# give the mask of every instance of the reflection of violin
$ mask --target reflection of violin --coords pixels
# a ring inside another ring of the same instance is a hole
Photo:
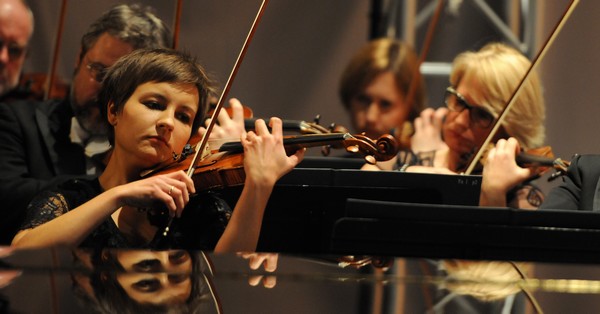
[[[243,166],[243,148],[240,141],[224,143],[218,147],[210,148],[195,165],[194,172],[191,176],[194,182],[197,191],[236,186],[244,183],[245,177]],[[327,145],[334,147],[344,148],[348,151],[354,153],[361,153],[365,155],[365,160],[370,163],[388,160],[395,156],[397,149],[397,141],[390,135],[385,135],[374,141],[363,135],[352,135],[348,133],[334,133],[330,134],[314,134],[284,137],[283,144],[289,156],[299,149]],[[158,175],[188,169],[194,158],[187,158],[190,154],[195,154],[198,142],[198,138],[192,138],[182,154],[174,156],[174,161],[168,164],[146,172],[141,176]]]

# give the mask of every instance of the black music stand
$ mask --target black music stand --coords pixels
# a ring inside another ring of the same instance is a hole
[[[305,156],[303,160],[295,168],[307,168],[330,169],[359,169],[365,164],[365,160],[361,157],[347,156],[349,157],[312,156]]]
[[[600,262],[600,213],[563,210],[528,210],[505,208],[432,204],[420,204],[397,202],[348,199],[346,203],[346,215],[337,220],[333,229],[330,251],[336,254],[354,254],[438,258],[450,258],[490,260],[565,262]]]
[[[424,174],[392,171],[368,171],[344,169],[297,168],[279,180],[267,205],[258,246],[259,251],[294,253],[330,253],[330,244],[333,227],[336,221],[346,215],[346,200],[351,199],[376,200],[419,203],[466,205],[478,205],[481,180],[481,176]]]

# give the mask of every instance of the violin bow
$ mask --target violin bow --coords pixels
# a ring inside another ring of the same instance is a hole
[[[269,0],[263,0],[256,16],[247,35],[230,74],[211,117],[208,126],[206,127],[206,131],[201,138],[199,148],[197,148],[186,173],[188,177],[192,177],[196,168],[196,164],[201,153],[206,147],[209,136],[217,120],[217,118],[231,87],[231,85],[239,69],[241,63],[246,53],[248,45],[254,34],[257,26],[263,14],[268,1]],[[171,216],[162,236],[166,236],[168,232],[173,219]]]
[[[56,71],[58,60],[60,48],[60,44],[62,40],[62,36],[64,27],[64,22],[66,14],[67,0],[62,0],[57,31],[55,43],[51,65],[47,84],[44,91],[44,100],[47,100],[50,96],[52,89],[54,85]]]
[[[196,162],[201,151],[204,151],[208,141],[208,138],[217,120],[217,118],[231,87],[232,82],[236,75],[239,69],[239,67],[246,53],[248,45],[255,32],[257,26],[262,16],[268,0],[263,0],[256,16],[248,33],[241,50],[236,60],[233,68],[230,74],[216,106],[210,119],[209,125],[206,127],[206,131],[201,139],[199,149],[197,148],[188,170],[187,175],[191,177],[194,172]]]
[[[429,24],[424,43],[415,68],[412,74],[412,80],[410,81],[404,103],[408,104],[412,108],[417,87],[422,75],[420,69],[428,54],[431,42],[435,33],[435,29],[438,23],[441,12],[444,6],[444,0],[439,0],[436,7],[434,14]],[[408,122],[400,126],[400,131],[393,130],[393,136],[396,137],[399,142],[398,149],[410,147],[410,137],[414,132],[412,129],[412,121],[405,121]],[[405,127],[410,124],[411,128],[407,130]]]
[[[173,33],[173,39],[172,48],[177,50],[179,43],[180,23],[181,19],[183,0],[177,0],[176,7],[174,22]]]
[[[505,117],[516,101],[518,96],[522,90],[525,82],[528,78],[530,74],[536,70],[541,60],[544,56],[551,44],[555,39],[580,0],[571,0],[561,18],[553,29],[550,35],[534,59],[531,65],[520,82],[516,89],[511,96],[507,104],[503,109],[494,123],[492,128],[489,134],[483,143],[478,149],[464,174],[469,175],[472,173],[478,162],[481,158],[486,149],[490,144],[494,135],[495,135]]]
[[[425,60],[428,54],[433,37],[435,33],[435,29],[438,23],[441,12],[444,6],[444,0],[439,0],[435,11],[431,21],[429,25],[424,43],[419,57],[418,62],[413,74],[413,78],[420,79],[421,75],[420,68],[421,65]],[[405,100],[406,103],[411,104],[414,99],[413,99],[416,92],[416,88],[415,79],[412,79]]]

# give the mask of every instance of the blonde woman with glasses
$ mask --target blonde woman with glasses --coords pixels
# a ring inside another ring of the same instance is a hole
[[[531,63],[521,52],[503,43],[489,43],[477,51],[469,51],[461,53],[454,59],[450,79],[450,86],[446,88],[444,106],[436,110],[431,108],[424,110],[414,123],[415,131],[411,141],[411,152],[401,151],[394,160],[374,166],[366,165],[362,169],[371,170],[388,170],[397,169],[402,171],[436,173],[459,173],[464,171],[473,155],[489,135],[494,123],[530,67]],[[533,149],[543,145],[545,136],[545,106],[539,76],[535,73],[531,73],[511,109],[507,114],[492,142],[513,149]],[[543,199],[542,191],[526,181],[533,175],[526,169],[520,169],[519,173],[502,173],[509,178],[502,181],[502,186],[490,187],[494,194],[503,195],[494,198],[493,202],[484,205],[509,206],[519,208],[537,208]],[[491,176],[496,175],[502,170],[497,170]],[[483,199],[492,201],[488,196]]]

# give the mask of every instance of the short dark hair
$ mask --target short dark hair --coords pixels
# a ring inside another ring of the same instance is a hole
[[[80,61],[103,33],[107,33],[131,45],[134,49],[145,48],[166,48],[171,46],[171,33],[167,25],[155,15],[152,8],[148,6],[144,7],[138,4],[120,4],[112,7],[107,11],[91,25],[83,36],[81,42]]]
[[[154,49],[138,49],[122,57],[112,66],[108,70],[98,97],[103,116],[107,118],[107,107],[110,102],[114,103],[117,113],[122,111],[125,104],[139,85],[149,82],[183,84],[195,85],[199,93],[199,108],[193,123],[193,130],[197,129],[203,121],[208,108],[208,100],[217,92],[214,82],[207,74],[203,67],[197,63],[196,59],[189,54],[185,52],[167,48],[158,48]],[[114,145],[114,131],[109,126],[109,142]]]

